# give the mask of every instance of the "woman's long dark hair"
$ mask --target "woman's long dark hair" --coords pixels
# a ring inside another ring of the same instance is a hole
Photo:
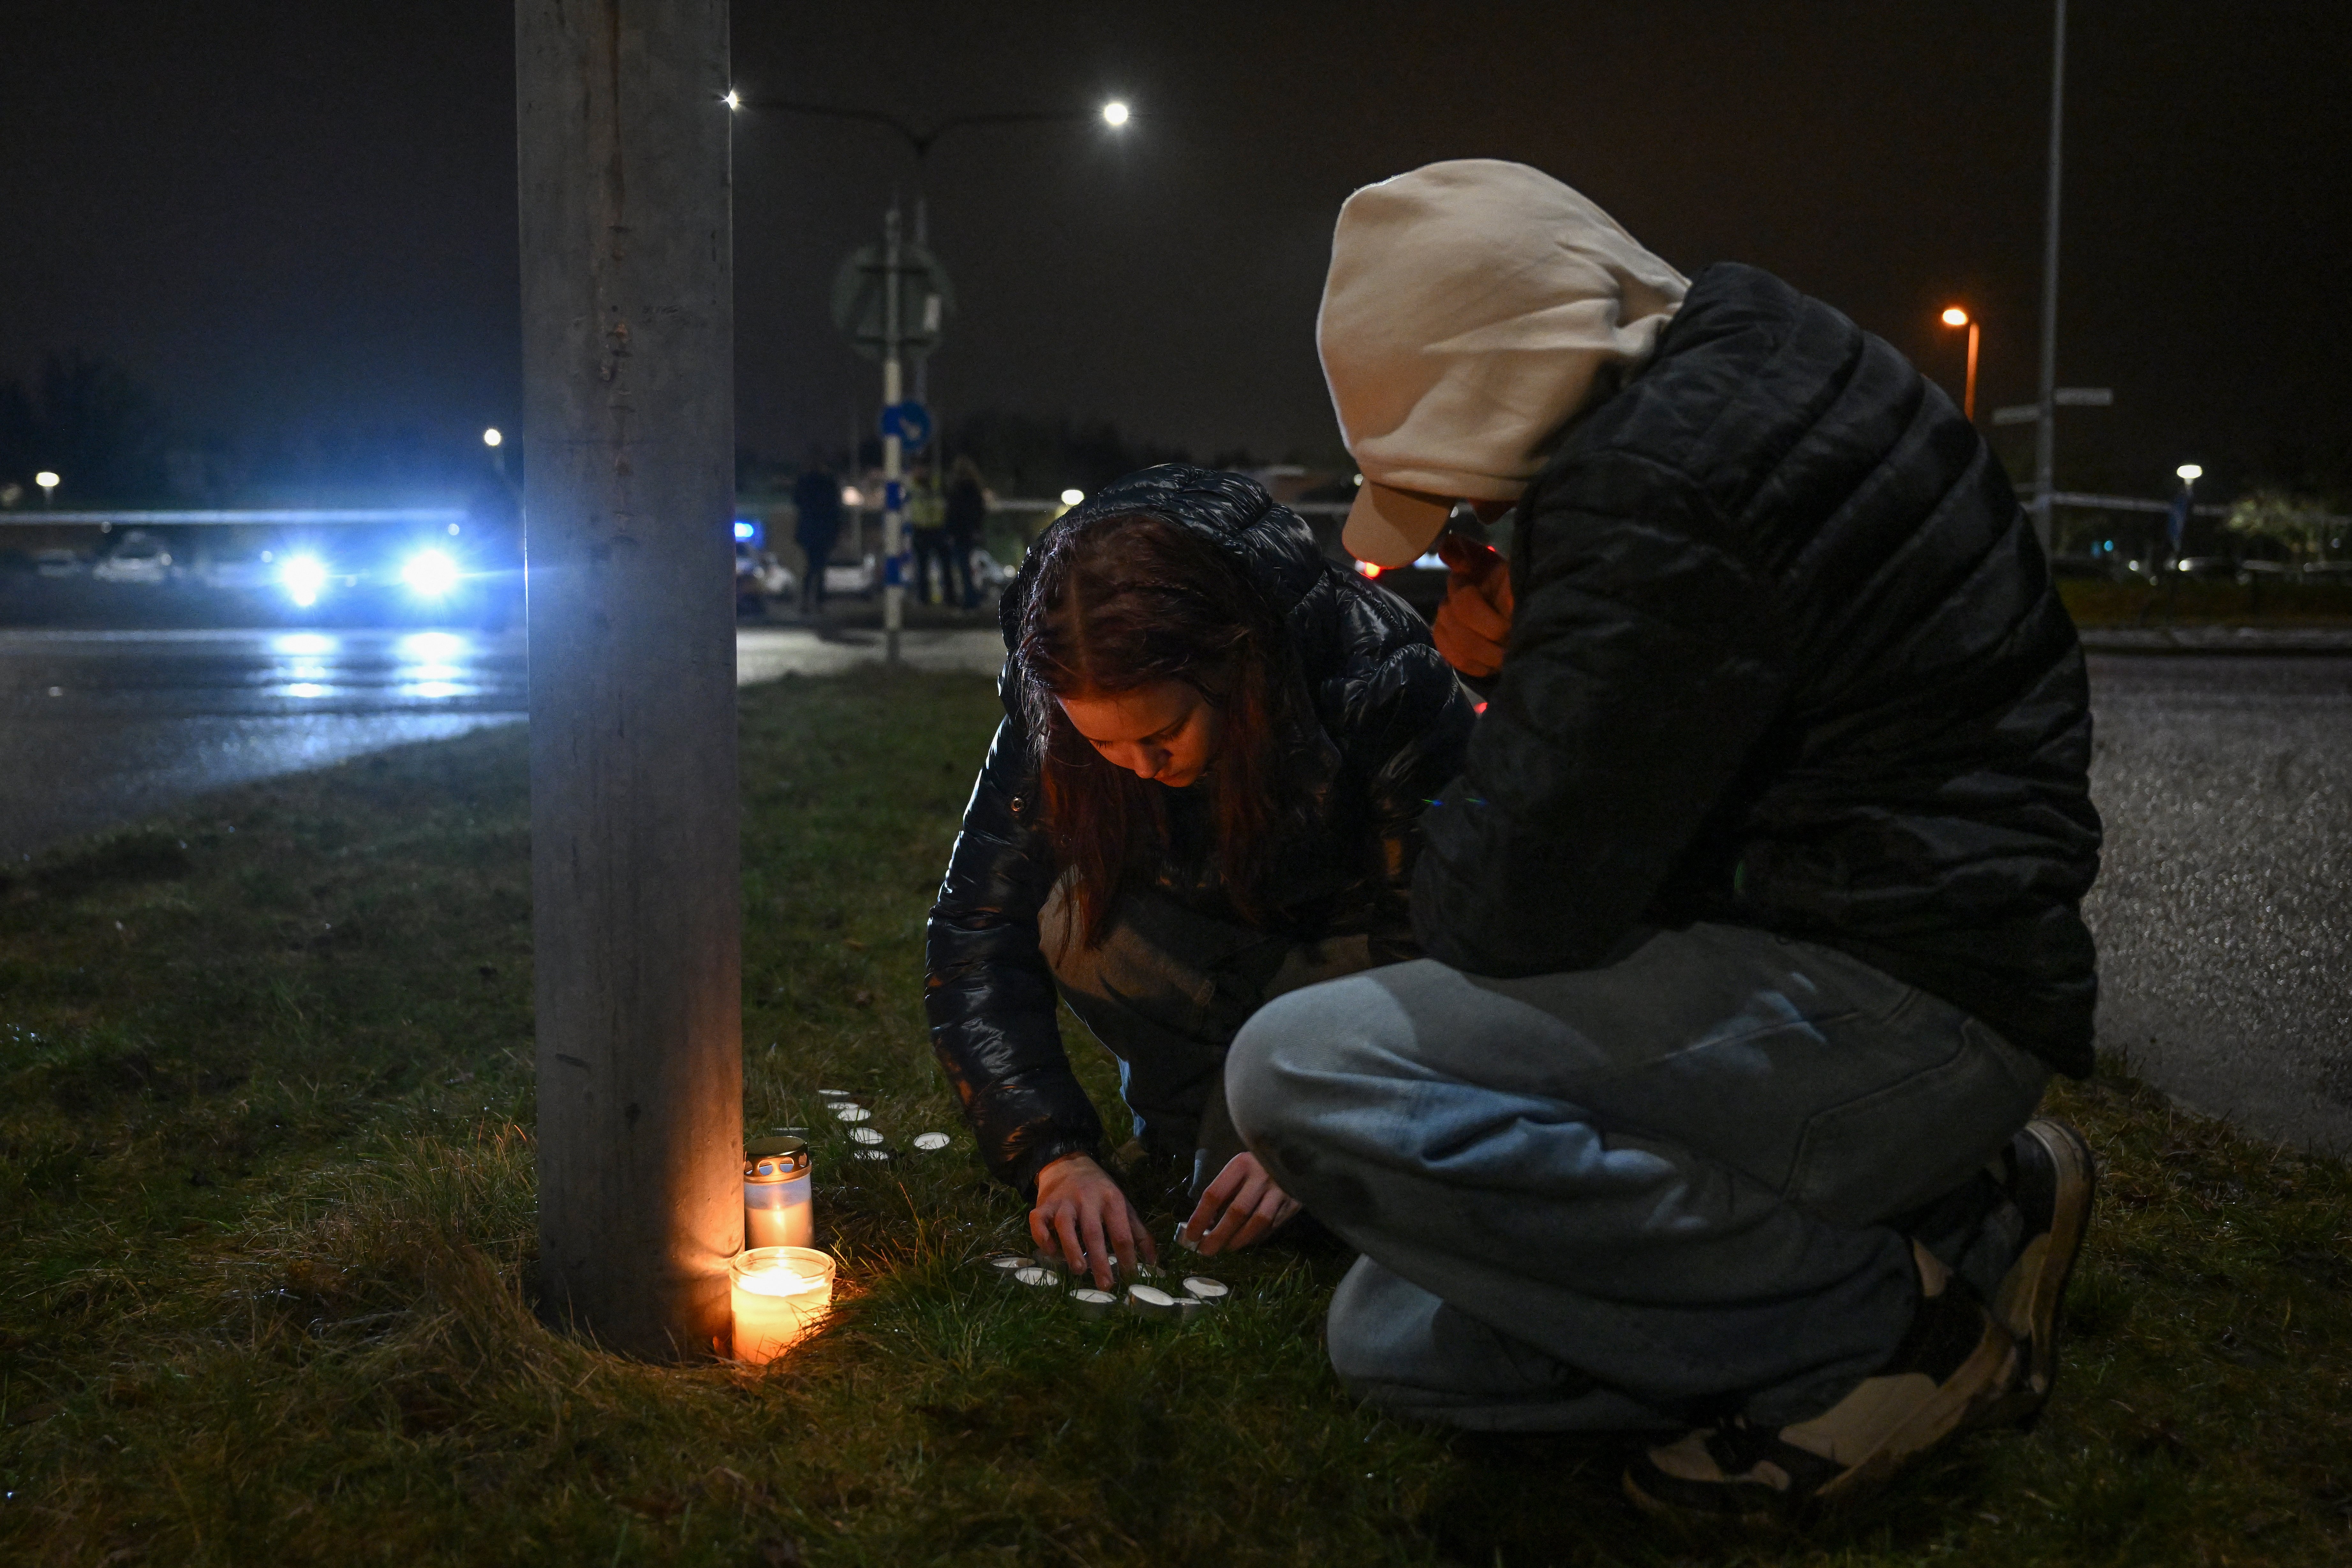
[[[1039,764],[1042,825],[1062,865],[1075,872],[1076,932],[1087,948],[1101,944],[1120,893],[1168,854],[1167,790],[1105,759],[1068,721],[1058,697],[1129,691],[1171,679],[1190,684],[1222,712],[1221,747],[1196,785],[1213,791],[1214,865],[1227,901],[1250,924],[1266,921],[1276,837],[1301,824],[1316,794],[1312,765],[1320,736],[1280,614],[1234,554],[1182,524],[1150,512],[1108,512],[1069,521],[1043,538],[1021,575],[1029,581],[1014,643],[1019,700]]]

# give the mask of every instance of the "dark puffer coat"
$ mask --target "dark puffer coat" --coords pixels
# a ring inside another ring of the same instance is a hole
[[[1511,565],[1517,608],[1507,659],[1462,776],[1427,816],[1413,902],[1416,930],[1431,956],[1478,973],[1517,976],[1593,965],[1638,925],[1711,919],[1797,935],[1844,950],[1979,1016],[2013,1043],[2075,1076],[2089,1071],[2095,954],[2078,907],[2096,871],[2101,826],[2086,790],[2091,730],[2081,649],[2011,487],[1974,428],[1889,345],[1761,271],[1726,264],[1702,273],[1643,373],[1575,426],[1521,502]]]
[[[1238,558],[1281,614],[1326,740],[1329,780],[1308,842],[1267,846],[1267,853],[1300,868],[1297,894],[1276,918],[1301,937],[1370,932],[1378,957],[1412,957],[1410,903],[1416,820],[1441,784],[1461,768],[1473,710],[1419,618],[1393,596],[1321,556],[1307,526],[1246,477],[1168,465],[1128,477],[1066,517],[1149,512],[1191,527]],[[1007,710],[971,799],[928,929],[926,1002],[934,1047],[993,1173],[1025,1193],[1045,1163],[1072,1152],[1099,1152],[1103,1130],[1059,1043],[1053,978],[1040,946],[1038,915],[1060,871],[1035,817],[1036,771],[1013,692],[1006,690]],[[1159,890],[1219,919],[1234,918],[1197,867],[1171,858],[1156,879]],[[1025,570],[1006,592],[1001,614],[1009,648],[1033,580]]]

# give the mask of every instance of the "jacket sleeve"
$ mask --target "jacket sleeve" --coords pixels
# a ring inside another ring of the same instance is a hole
[[[1060,1043],[1054,981],[1040,945],[1038,916],[1057,874],[1044,834],[1034,826],[1035,789],[1024,742],[1009,719],[1001,724],[967,808],[927,931],[925,1002],[933,1047],[993,1175],[1031,1194],[1044,1165],[1074,1151],[1099,1154],[1102,1126]]]
[[[1415,931],[1429,955],[1470,973],[1508,977],[1577,969],[1600,963],[1644,915],[1785,701],[1786,679],[1771,580],[1738,552],[1716,506],[1685,477],[1633,455],[1605,452],[1549,476],[1528,498],[1513,570],[1517,610],[1501,676],[1469,746],[1467,766],[1426,814],[1412,902]]]
[[[1411,898],[1421,842],[1420,818],[1446,782],[1461,771],[1476,717],[1471,700],[1453,671],[1425,637],[1390,651],[1350,689],[1341,713],[1341,751],[1350,769],[1364,780],[1376,863],[1368,926],[1375,962],[1397,962],[1421,955],[1412,933]]]

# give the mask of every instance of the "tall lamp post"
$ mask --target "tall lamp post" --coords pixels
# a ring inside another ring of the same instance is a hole
[[[903,396],[902,345],[906,325],[901,314],[902,238],[900,213],[895,199],[886,216],[884,282],[885,340],[883,356],[884,405],[891,413],[883,431],[885,492],[883,520],[885,562],[884,619],[887,661],[898,663],[903,623],[906,564],[903,559],[906,521],[903,428],[896,414]],[[928,244],[927,208],[923,178],[929,151],[950,131],[968,126],[1063,123],[1097,118],[1114,132],[1131,122],[1132,111],[1125,101],[1113,100],[1094,110],[1019,110],[972,113],[948,117],[923,132],[882,110],[781,99],[746,99],[731,89],[723,100],[730,109],[752,108],[877,124],[898,136],[914,154],[917,169],[914,244]],[[925,362],[918,361],[916,402],[926,402]]]
[[[1964,417],[1973,424],[1979,344],[1979,325],[1965,309],[1956,305],[1942,310],[1940,320],[1945,326],[1955,329],[1964,326],[1968,329],[1964,399]]]

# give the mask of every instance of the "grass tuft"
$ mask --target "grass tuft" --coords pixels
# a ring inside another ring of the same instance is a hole
[[[2107,1195],[2076,1286],[2065,1378],[2038,1433],[1971,1438],[1866,1510],[1802,1537],[1715,1539],[1649,1524],[1617,1497],[1622,1454],[1590,1441],[1472,1438],[1405,1428],[1354,1407],[1324,1367],[1320,1312],[1346,1258],[1309,1247],[1220,1261],[1237,1300],[1193,1327],[1076,1319],[976,1267],[987,1251],[1026,1236],[1019,1204],[987,1185],[924,1045],[919,1005],[920,924],[995,712],[986,682],[864,674],[745,694],[746,1131],[809,1128],[826,1238],[844,1264],[828,1330],[769,1369],[646,1366],[546,1328],[535,1315],[526,805],[520,732],[483,733],[220,796],[137,839],[187,847],[168,875],[98,844],[59,851],[0,892],[0,1560],[31,1563],[2330,1563],[2352,1558],[2352,1183],[2343,1164],[2258,1146],[2170,1106],[2116,1069],[2057,1096],[2100,1152]],[[900,1157],[862,1163],[816,1089],[861,1091]],[[1090,1089],[1115,1109],[1108,1063],[1074,1039]],[[914,1131],[954,1131],[949,1152],[912,1154]]]

